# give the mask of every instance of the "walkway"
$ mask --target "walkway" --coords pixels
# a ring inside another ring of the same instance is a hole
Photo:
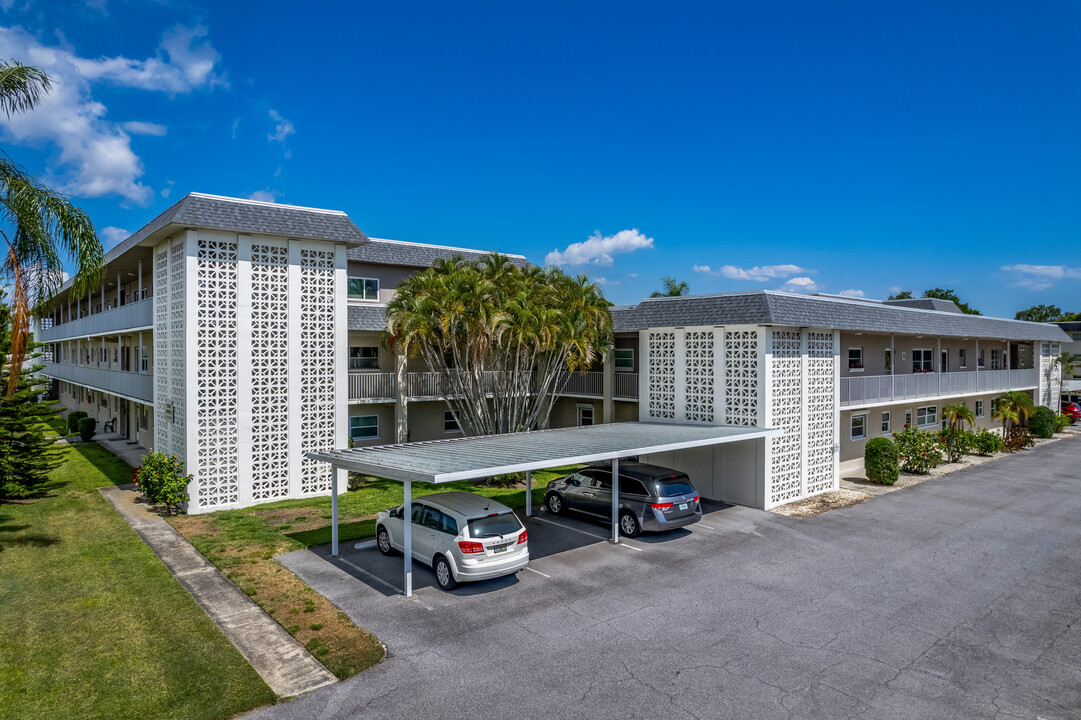
[[[100,488],[100,492],[153,551],[251,664],[273,691],[281,697],[295,696],[335,682],[336,678],[290,635],[231,582],[164,520],[148,511],[145,505],[135,503],[136,492],[129,486]]]
[[[446,594],[431,586],[431,571],[418,569],[416,599],[407,600],[355,568],[377,569],[350,542],[343,557],[357,566],[327,560],[323,551],[291,553],[282,561],[388,646],[387,660],[358,676],[259,713],[262,720],[463,717],[522,718],[700,718],[1046,718],[1077,719],[1081,693],[1081,438],[1075,436],[945,476],[856,505],[803,520],[737,506],[709,513],[699,524],[666,536],[644,536],[617,548],[603,541],[604,525],[573,524],[597,536],[574,532],[578,545],[546,553],[541,535],[568,522],[542,514],[529,533],[539,546],[528,573]]]

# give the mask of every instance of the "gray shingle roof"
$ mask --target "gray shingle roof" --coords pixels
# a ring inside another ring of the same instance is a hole
[[[378,304],[352,304],[348,305],[348,330],[382,331],[386,329],[386,305]]]
[[[769,291],[647,299],[628,311],[619,311],[612,316],[618,331],[631,331],[651,327],[666,327],[741,324],[766,324],[802,327],[820,327],[840,330],[1060,342],[1068,341],[1069,337],[1056,325],[897,306],[889,304]]]
[[[424,268],[431,266],[433,262],[459,256],[471,260],[476,260],[487,254],[488,251],[415,243],[377,238],[370,238],[369,242],[361,246],[351,248],[348,252],[348,260],[369,263]],[[523,255],[508,255],[514,264],[524,266],[529,264]]]
[[[1067,321],[1063,322],[1055,323],[1065,331],[1074,332],[1081,331],[1081,321]]]
[[[893,300],[888,300],[884,302],[887,304],[929,310],[935,310],[944,312],[961,313],[961,309],[953,301],[926,297],[922,298],[917,298]]]

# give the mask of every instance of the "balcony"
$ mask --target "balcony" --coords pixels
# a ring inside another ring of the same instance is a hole
[[[54,342],[83,337],[105,335],[141,328],[150,328],[153,324],[153,297],[74,320],[39,331],[37,342]]]
[[[41,371],[42,375],[113,394],[147,402],[153,402],[153,375],[98,368],[91,365],[74,365],[49,363]]]
[[[354,373],[349,374],[349,401],[354,402],[394,402],[396,395],[396,382],[394,373]],[[407,397],[412,400],[428,400],[444,398],[443,385],[439,372],[413,372],[406,375]],[[571,373],[567,379],[567,385],[559,395],[577,397],[603,397],[603,372]],[[636,400],[638,396],[638,373],[615,373],[614,398]],[[496,372],[485,372],[483,381],[490,394],[499,384]]]
[[[1039,383],[1036,369],[1022,369],[938,373],[927,373],[840,378],[840,407],[882,404],[897,401],[988,393],[1035,388]]]

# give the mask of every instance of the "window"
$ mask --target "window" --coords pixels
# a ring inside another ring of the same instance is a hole
[[[931,425],[937,425],[937,406],[928,406],[926,407],[917,408],[916,415],[917,421],[917,425],[921,427]]]
[[[943,349],[941,352],[941,366],[940,371],[944,373],[949,372],[949,353],[947,349]]]
[[[634,367],[634,350],[630,348],[616,348],[614,351],[614,368],[618,371],[633,371]]]
[[[958,367],[962,369],[967,368],[966,349],[961,347],[958,351]]]
[[[863,357],[863,347],[848,348],[848,366],[850,370],[864,370]]]
[[[998,349],[991,349],[991,369],[996,370],[1000,369],[1001,360],[1000,359],[1001,355],[1001,351]]]
[[[108,406],[107,396],[103,393],[98,393],[98,402],[99,406],[103,408],[107,408]]]
[[[377,415],[368,415],[366,416],[354,416],[350,417],[350,437],[354,439],[375,439],[379,438],[379,419]]]
[[[370,346],[363,347],[349,347],[349,371],[368,370],[377,370],[379,366],[378,363],[378,347]]]
[[[905,426],[909,428],[912,424],[912,410],[905,410]]]
[[[145,345],[141,349],[140,369],[143,373],[148,372],[148,349]]]
[[[884,372],[887,374],[892,374],[892,350],[888,347],[884,352]]]
[[[913,373],[931,372],[933,369],[933,359],[932,350],[928,349],[913,349]]]
[[[138,429],[144,431],[148,430],[148,412],[147,407],[143,405],[139,405],[137,409],[137,415]]]
[[[851,417],[850,436],[852,440],[864,439],[866,436],[866,425],[867,415],[854,415]]]
[[[890,412],[881,412],[881,431],[884,436],[890,432]]]
[[[978,418],[984,416],[983,407],[983,400],[975,400],[975,416]]]
[[[370,278],[358,278],[350,277],[348,280],[348,297],[352,299],[358,299],[375,301],[379,299],[379,280]]]
[[[997,399],[992,399],[990,406],[991,415],[993,418],[997,411]]]
[[[460,432],[461,430],[455,411],[447,410],[444,414],[444,431],[447,433]]]
[[[577,404],[577,421],[578,426],[590,426],[594,425],[594,407],[589,404]]]
[[[977,367],[981,369],[985,367],[985,350],[981,348],[978,352],[977,363]]]
[[[648,495],[645,488],[639,480],[621,475],[619,492],[621,496],[625,495]]]

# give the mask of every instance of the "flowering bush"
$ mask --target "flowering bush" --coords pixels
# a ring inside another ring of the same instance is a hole
[[[184,473],[184,464],[177,456],[160,452],[154,452],[145,456],[141,467],[135,470],[133,478],[135,485],[146,497],[149,503],[156,505],[164,505],[170,513],[180,512],[179,506],[189,500],[186,489],[194,476]]]
[[[911,426],[906,424],[903,430],[893,434],[894,441],[897,446],[901,468],[905,472],[915,474],[925,474],[942,462],[942,443],[937,434],[923,432]]]

